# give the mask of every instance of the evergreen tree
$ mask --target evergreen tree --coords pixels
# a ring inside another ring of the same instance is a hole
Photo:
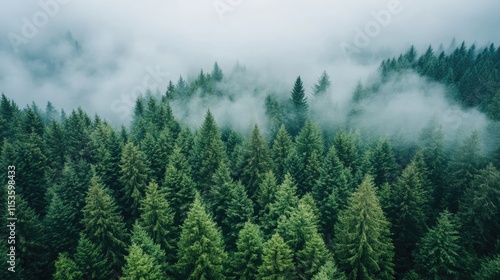
[[[236,242],[238,235],[240,231],[244,226],[246,221],[252,220],[253,216],[254,207],[252,201],[249,199],[245,189],[242,184],[238,181],[230,191],[230,197],[225,216],[224,220],[222,222],[222,229],[223,233],[226,238],[226,243],[229,249],[235,249]]]
[[[172,236],[171,228],[173,224],[174,215],[168,203],[164,192],[160,190],[155,182],[152,182],[147,186],[145,198],[141,202],[139,223],[156,244],[160,245],[163,250],[169,252],[175,247],[171,240]]]
[[[209,206],[213,214],[215,222],[220,226],[226,218],[229,203],[232,197],[232,189],[234,188],[235,184],[230,175],[230,171],[225,163],[221,163],[219,167],[215,173],[212,180],[213,184],[210,191],[209,200]]]
[[[176,146],[169,160],[169,164],[166,170],[163,186],[167,200],[171,208],[175,211],[173,222],[174,227],[179,227],[182,223],[186,216],[186,214],[189,209],[191,204],[194,199],[195,191],[194,183],[191,177],[191,169],[184,154],[182,153],[180,148]]]
[[[329,76],[326,71],[324,71],[318,81],[314,86],[313,89],[313,93],[316,97],[324,95],[329,89],[331,85],[330,79]]]
[[[372,169],[372,175],[374,180],[375,186],[379,187],[386,183],[391,184],[395,182],[398,175],[398,171],[399,167],[396,162],[394,154],[390,143],[386,140],[383,141],[379,142],[377,146],[373,149],[370,160]]]
[[[452,213],[456,213],[458,209],[458,201],[462,198],[464,191],[470,187],[475,176],[481,168],[482,160],[480,153],[479,136],[477,132],[473,132],[470,136],[465,138],[455,152],[455,155],[450,164],[450,171],[451,179],[445,194],[445,204]]]
[[[496,245],[496,253],[498,253],[498,241],[500,237],[500,172],[491,164],[481,171],[475,177],[470,186],[465,192],[463,199],[461,200],[458,214],[463,226],[463,239],[465,243],[475,249],[478,254],[481,255],[494,253]]]
[[[89,116],[80,108],[75,111],[73,111],[64,123],[65,132],[67,148],[67,153],[68,157],[72,160],[84,160],[88,162],[92,162],[94,154],[91,138],[92,126],[92,122]]]
[[[297,135],[302,128],[306,121],[308,112],[308,107],[307,98],[305,95],[305,91],[300,76],[297,78],[289,100],[291,108],[287,129],[290,133],[293,136]]]
[[[286,172],[286,160],[291,151],[294,146],[292,141],[292,137],[288,133],[284,125],[281,126],[273,142],[271,153],[271,155],[273,162],[274,172],[278,182],[282,182],[285,176]]]
[[[85,234],[81,234],[76,248],[76,252],[74,256],[74,260],[78,273],[81,275],[79,279],[100,279],[104,280],[109,278],[111,275],[111,269],[107,259],[105,259],[103,254],[96,244],[91,241],[87,238]]]
[[[269,205],[269,212],[265,212],[262,218],[262,226],[266,234],[270,234],[276,227],[278,223],[278,219],[283,215],[289,215],[298,204],[298,198],[296,195],[296,186],[293,182],[290,175],[286,174],[283,183],[279,187],[276,196],[275,200]]]
[[[333,142],[337,155],[340,160],[345,168],[349,169],[352,175],[357,176],[363,178],[365,174],[358,175],[358,170],[360,166],[361,162],[357,140],[356,134],[351,133],[347,133],[341,130],[335,134]]]
[[[319,271],[312,279],[313,280],[330,280],[334,279],[335,280],[347,280],[344,273],[339,270],[336,265],[333,261],[328,261],[321,267]]]
[[[65,141],[66,139],[62,125],[54,120],[53,119],[47,127],[45,131],[44,139],[46,148],[46,153],[47,157],[51,159],[48,164],[52,172],[51,182],[61,178],[61,174],[64,168],[66,152],[66,146]]]
[[[176,267],[180,277],[183,279],[224,279],[224,266],[226,263],[227,255],[225,251],[221,233],[205,210],[199,195],[197,195],[184,223],[178,244],[178,260]]]
[[[217,82],[221,82],[224,76],[222,71],[219,66],[217,62],[215,62],[211,74],[212,79]]]
[[[395,249],[396,271],[401,275],[412,267],[413,261],[411,254],[414,250],[417,243],[426,231],[427,225],[427,218],[425,210],[429,208],[429,202],[422,186],[421,175],[414,160],[405,169],[397,182],[392,188],[389,203],[388,215],[393,227]]]
[[[262,254],[264,246],[263,234],[260,229],[259,226],[250,222],[246,222],[244,226],[240,231],[238,235],[237,248],[236,252],[234,256],[233,271],[234,276],[238,279],[245,280],[256,279],[258,273],[258,269],[262,262]]]
[[[299,172],[300,176],[294,177],[299,187],[299,194],[301,195],[312,190],[312,188],[321,171],[321,167],[319,159],[323,154],[323,138],[320,130],[318,126],[314,124],[309,120],[307,120],[303,128],[300,132],[296,139],[296,147],[298,155],[300,159],[300,165],[302,169]]]
[[[55,280],[81,280],[83,275],[79,272],[75,263],[68,255],[67,253],[61,253],[58,258],[55,264],[56,271],[52,278]]]
[[[120,163],[120,175],[121,173],[120,182],[122,185],[122,193],[121,198],[123,210],[126,219],[130,218],[135,219],[139,216],[139,205],[141,200],[144,196],[145,190],[149,182],[149,163],[143,153],[132,142],[128,142],[124,147]]]
[[[131,280],[136,279],[153,280],[157,280],[166,279],[165,275],[162,273],[160,265],[155,262],[153,258],[144,252],[137,244],[133,243],[130,248],[130,252],[126,259],[126,264],[123,269],[123,275],[120,279],[127,279]]]
[[[262,258],[262,263],[258,270],[258,275],[257,279],[266,280],[284,280],[291,279],[294,274],[293,254],[291,250],[277,232],[265,243]]]
[[[437,224],[426,233],[417,246],[417,250],[415,254],[415,262],[417,270],[427,279],[453,279],[459,275],[460,259],[461,248],[460,247],[459,228],[452,214],[446,210],[438,216]]]
[[[153,260],[155,264],[160,266],[163,277],[165,277],[167,272],[171,272],[172,268],[169,263],[165,252],[160,246],[159,244],[155,242],[145,230],[144,228],[137,223],[135,223],[133,229],[131,239],[132,244],[136,244],[142,249],[144,253],[150,256]]]
[[[116,205],[115,202],[107,190],[98,182],[98,178],[93,176],[90,189],[87,191],[86,204],[82,210],[83,214],[82,224],[84,228],[84,232],[92,242],[94,242],[115,270],[121,267],[122,262],[125,251],[128,235],[125,230],[125,225]]]
[[[393,261],[394,249],[392,244],[389,229],[390,225],[387,221],[376,197],[372,179],[369,176],[364,179],[362,183],[349,199],[348,207],[343,211],[339,217],[339,221],[335,227],[335,247],[334,252],[340,268],[345,271],[349,279],[394,279]]]
[[[259,216],[262,217],[264,213],[269,212],[269,208],[271,203],[276,200],[276,195],[278,188],[277,182],[273,172],[269,171],[264,174],[264,178],[259,188],[259,191],[257,197],[257,203]]]
[[[249,141],[244,149],[240,175],[241,176],[242,182],[247,188],[249,196],[254,199],[258,191],[258,187],[262,181],[263,174],[271,167],[271,161],[269,155],[269,148],[260,133],[258,126],[255,125]]]
[[[500,257],[498,254],[497,256],[489,260],[484,261],[481,266],[481,267],[474,275],[474,279],[479,280],[492,280],[499,279],[500,277]]]
[[[194,177],[202,196],[206,197],[209,191],[213,175],[221,163],[227,161],[224,146],[224,144],[221,139],[221,133],[210,111],[208,111],[204,121],[195,140],[192,164],[193,162]]]

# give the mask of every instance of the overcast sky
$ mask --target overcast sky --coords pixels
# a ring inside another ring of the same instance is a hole
[[[169,79],[176,81],[179,75],[186,77],[202,68],[209,72],[215,60],[228,72],[238,61],[249,69],[263,71],[267,77],[292,85],[295,77],[302,74],[307,88],[311,87],[323,70],[327,70],[335,84],[347,91],[357,80],[365,78],[376,69],[379,58],[398,54],[413,44],[422,51],[431,43],[437,48],[441,42],[446,49],[454,37],[458,42],[475,43],[480,47],[492,43],[500,45],[500,2],[491,0],[467,1],[444,0],[440,1],[423,0],[377,1],[320,0],[310,1],[284,0],[157,0],[133,1],[115,0],[103,1],[93,0],[83,1],[69,0],[15,1],[0,1],[0,90],[23,107],[33,101],[44,107],[49,99],[57,107],[68,111],[80,105],[91,114],[96,112],[115,122],[124,119],[112,106],[125,99],[143,84],[158,85],[162,93]],[[361,52],[375,54],[369,62],[361,65],[348,53],[356,48]],[[80,47],[72,44],[76,39]]]

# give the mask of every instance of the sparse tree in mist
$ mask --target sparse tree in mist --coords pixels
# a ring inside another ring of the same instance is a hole
[[[313,88],[313,92],[314,96],[318,97],[323,95],[330,89],[331,83],[329,76],[326,71],[324,71],[318,80],[318,81],[314,86]]]
[[[176,88],[172,81],[170,80],[168,84],[167,89],[165,93],[164,98],[167,100],[172,100],[176,98]]]
[[[211,74],[212,79],[217,82],[221,82],[224,77],[223,73],[219,66],[217,62],[215,62]]]
[[[308,104],[307,99],[302,81],[299,75],[296,80],[289,100],[290,104],[290,111],[288,114],[287,129],[293,137],[297,135],[305,124],[308,114]]]

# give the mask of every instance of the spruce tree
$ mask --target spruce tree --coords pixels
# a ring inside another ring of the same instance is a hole
[[[329,76],[326,71],[324,71],[321,76],[318,80],[318,82],[314,85],[313,90],[313,94],[317,97],[324,95],[329,89],[331,85],[331,84]]]
[[[491,259],[483,261],[483,262],[480,269],[474,274],[474,279],[479,280],[492,280],[499,279],[500,277],[500,255],[497,255]]]
[[[279,184],[282,182],[285,176],[286,172],[286,160],[291,150],[294,146],[292,138],[288,133],[284,125],[281,126],[273,142],[271,151],[271,155],[273,162],[274,172]]]
[[[344,273],[337,268],[336,264],[332,261],[328,261],[321,267],[319,271],[312,279],[313,280],[333,280],[331,279],[338,280],[347,280],[347,279]]]
[[[126,219],[136,219],[139,215],[139,208],[140,202],[144,196],[145,190],[149,182],[149,163],[143,153],[132,142],[128,142],[124,147],[120,163],[121,172],[120,181],[122,185],[121,204],[123,208],[124,215]]]
[[[155,262],[153,258],[144,252],[137,244],[133,243],[130,248],[129,254],[126,258],[126,263],[123,269],[123,276],[119,279],[124,279],[131,280],[135,279],[154,280],[160,280],[167,279],[161,270],[160,265]]]
[[[257,197],[257,205],[258,209],[259,217],[262,217],[264,213],[269,212],[269,208],[271,203],[276,200],[276,195],[278,188],[277,182],[273,172],[269,171],[264,174],[264,178],[259,188],[259,191]]]
[[[269,235],[276,227],[278,223],[278,219],[283,215],[289,215],[298,204],[299,199],[296,195],[296,186],[293,182],[290,175],[286,174],[283,183],[279,187],[276,196],[275,200],[269,205],[269,212],[265,212],[262,218],[262,226],[265,234]]]
[[[340,160],[345,168],[349,169],[352,175],[364,178],[364,174],[359,175],[358,170],[361,164],[361,157],[359,151],[357,135],[352,133],[347,133],[341,130],[335,134],[333,142],[337,155]]]
[[[182,153],[180,148],[176,146],[169,160],[169,164],[166,170],[163,186],[167,200],[171,208],[174,212],[173,224],[176,228],[180,226],[185,218],[191,204],[194,199],[195,191],[195,186],[191,176],[191,169],[185,155]]]
[[[221,134],[213,116],[209,110],[205,117],[205,119],[196,137],[194,147],[192,163],[193,163],[194,177],[198,187],[198,189],[203,197],[206,197],[210,189],[211,181],[213,175],[221,163],[222,162],[227,160],[224,144],[221,139]]]
[[[74,261],[69,257],[67,253],[61,253],[55,263],[55,268],[56,270],[53,276],[53,280],[78,280],[83,279],[82,276],[83,276],[79,271]]]
[[[169,252],[174,248],[174,244],[172,244],[172,235],[171,228],[173,224],[174,215],[168,203],[164,192],[160,190],[155,182],[152,182],[147,186],[145,198],[141,202],[139,223],[156,244],[160,245],[163,250]]]
[[[180,278],[185,279],[225,279],[225,274],[224,267],[227,261],[227,255],[225,251],[221,233],[210,217],[206,212],[199,195],[197,195],[182,227],[182,230],[178,244],[178,260],[176,267]]]
[[[476,175],[470,186],[465,192],[464,196],[460,203],[458,215],[462,224],[462,234],[464,243],[475,250],[476,253],[481,256],[495,253],[495,247],[498,254],[498,241],[500,237],[500,173],[491,163],[485,168],[480,170],[478,175]]]
[[[234,256],[233,269],[233,276],[238,279],[245,280],[256,279],[258,273],[258,269],[262,262],[262,255],[264,244],[263,234],[260,229],[259,226],[250,222],[246,222],[244,226],[240,231],[238,235],[238,239],[236,243],[237,249]]]
[[[296,139],[296,147],[300,162],[300,168],[298,176],[294,176],[295,179],[298,186],[299,196],[311,191],[321,171],[321,165],[319,160],[323,155],[323,146],[324,146],[322,134],[318,126],[313,123],[309,120],[307,120],[303,128],[300,132]]]
[[[253,203],[248,196],[245,189],[241,183],[237,182],[231,190],[230,194],[230,198],[227,207],[224,220],[222,222],[222,229],[223,233],[226,238],[226,243],[229,249],[235,249],[236,243],[237,238],[240,231],[244,226],[246,222],[253,219],[253,215],[254,209]]]
[[[119,212],[114,200],[106,189],[99,183],[98,178],[93,177],[91,181],[91,186],[87,192],[86,205],[82,210],[83,214],[83,218],[81,222],[84,228],[84,232],[92,242],[94,242],[115,270],[121,267],[128,237],[122,217]]]
[[[348,207],[340,214],[338,222],[335,227],[335,244],[334,253],[337,261],[340,268],[345,271],[348,279],[394,279],[393,261],[394,249],[391,239],[389,230],[390,224],[386,219],[377,199],[371,177],[367,176],[355,192],[350,196]]]
[[[398,274],[402,275],[413,266],[413,259],[411,255],[415,248],[416,244],[426,231],[428,218],[425,212],[429,207],[430,202],[427,197],[422,185],[421,176],[415,161],[412,161],[405,169],[397,182],[393,187],[390,194],[388,212],[388,216],[393,226],[395,250],[396,270]]]
[[[459,268],[461,265],[460,255],[462,250],[460,246],[459,227],[451,213],[446,210],[440,214],[437,220],[437,224],[427,232],[418,244],[415,254],[415,261],[416,269],[427,279],[452,279],[459,276]]]
[[[291,108],[288,124],[287,130],[289,131],[292,136],[296,136],[305,124],[307,118],[308,110],[308,105],[307,98],[305,95],[305,91],[300,76],[297,78],[289,100]]]
[[[81,279],[100,279],[104,280],[109,278],[111,275],[111,269],[107,259],[105,259],[103,253],[97,245],[88,239],[86,235],[82,233],[78,242],[74,256],[74,260],[77,270],[81,276],[80,280]]]
[[[395,159],[394,153],[390,144],[387,140],[380,141],[378,144],[372,151],[370,160],[372,169],[372,175],[374,180],[375,186],[379,187],[386,183],[391,184],[395,182],[398,175],[398,171],[399,167]]]
[[[293,253],[291,250],[278,233],[275,233],[265,244],[263,249],[262,262],[258,270],[258,275],[257,279],[266,280],[285,280],[293,278],[295,268],[293,262]]]
[[[222,71],[219,66],[217,62],[215,62],[211,74],[212,79],[217,82],[221,82],[224,76]]]
[[[262,178],[267,170],[271,168],[271,162],[269,154],[269,149],[266,142],[261,135],[258,126],[255,125],[249,141],[244,149],[240,173],[242,182],[247,188],[249,197],[255,199],[258,189],[259,184],[262,182]]]
[[[209,197],[208,201],[209,207],[214,216],[214,220],[220,227],[225,219],[226,219],[228,207],[232,197],[232,191],[235,186],[234,182],[230,175],[230,171],[225,163],[221,163],[219,167],[216,171],[212,179],[213,184],[210,190]]]
[[[136,244],[142,249],[144,253],[150,256],[153,260],[155,264],[160,266],[161,270],[163,276],[166,276],[166,273],[172,273],[172,268],[169,262],[173,259],[168,260],[167,258],[166,251],[162,249],[160,245],[153,240],[143,227],[136,222],[133,227],[131,238],[131,243]]]

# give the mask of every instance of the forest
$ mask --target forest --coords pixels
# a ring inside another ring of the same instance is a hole
[[[323,72],[314,85],[304,85],[298,68],[296,80],[285,89],[268,88],[254,81],[258,76],[241,64],[226,73],[215,63],[211,71],[173,81],[161,92],[150,92],[136,99],[131,123],[112,124],[98,115],[91,116],[79,107],[67,113],[49,102],[43,107],[33,103],[21,109],[9,96],[18,93],[3,93],[0,102],[0,162],[4,187],[0,195],[3,223],[8,225],[15,216],[15,232],[5,225],[0,228],[1,263],[6,266],[15,254],[15,274],[2,267],[0,279],[298,279],[324,280],[329,279],[500,279],[500,48],[493,45],[481,48],[463,43],[449,52],[430,47],[420,54],[414,47],[397,57],[384,60],[369,80],[358,83],[344,107],[326,106],[335,85],[335,78]],[[368,105],[381,99],[387,102],[398,95],[384,92],[388,84],[405,80],[408,75],[414,75],[430,84],[436,84],[445,89],[447,101],[461,112],[476,112],[485,118],[485,124],[472,127],[430,118],[421,129],[408,125],[378,133],[359,122],[367,119]],[[250,126],[234,126],[235,120],[216,118],[217,107],[243,96],[259,99],[264,115],[257,121],[243,114],[234,117],[252,121]],[[194,127],[188,120],[196,114],[203,114],[202,121]],[[346,112],[344,119],[335,118],[335,110]],[[14,243],[8,242],[13,231]]]

